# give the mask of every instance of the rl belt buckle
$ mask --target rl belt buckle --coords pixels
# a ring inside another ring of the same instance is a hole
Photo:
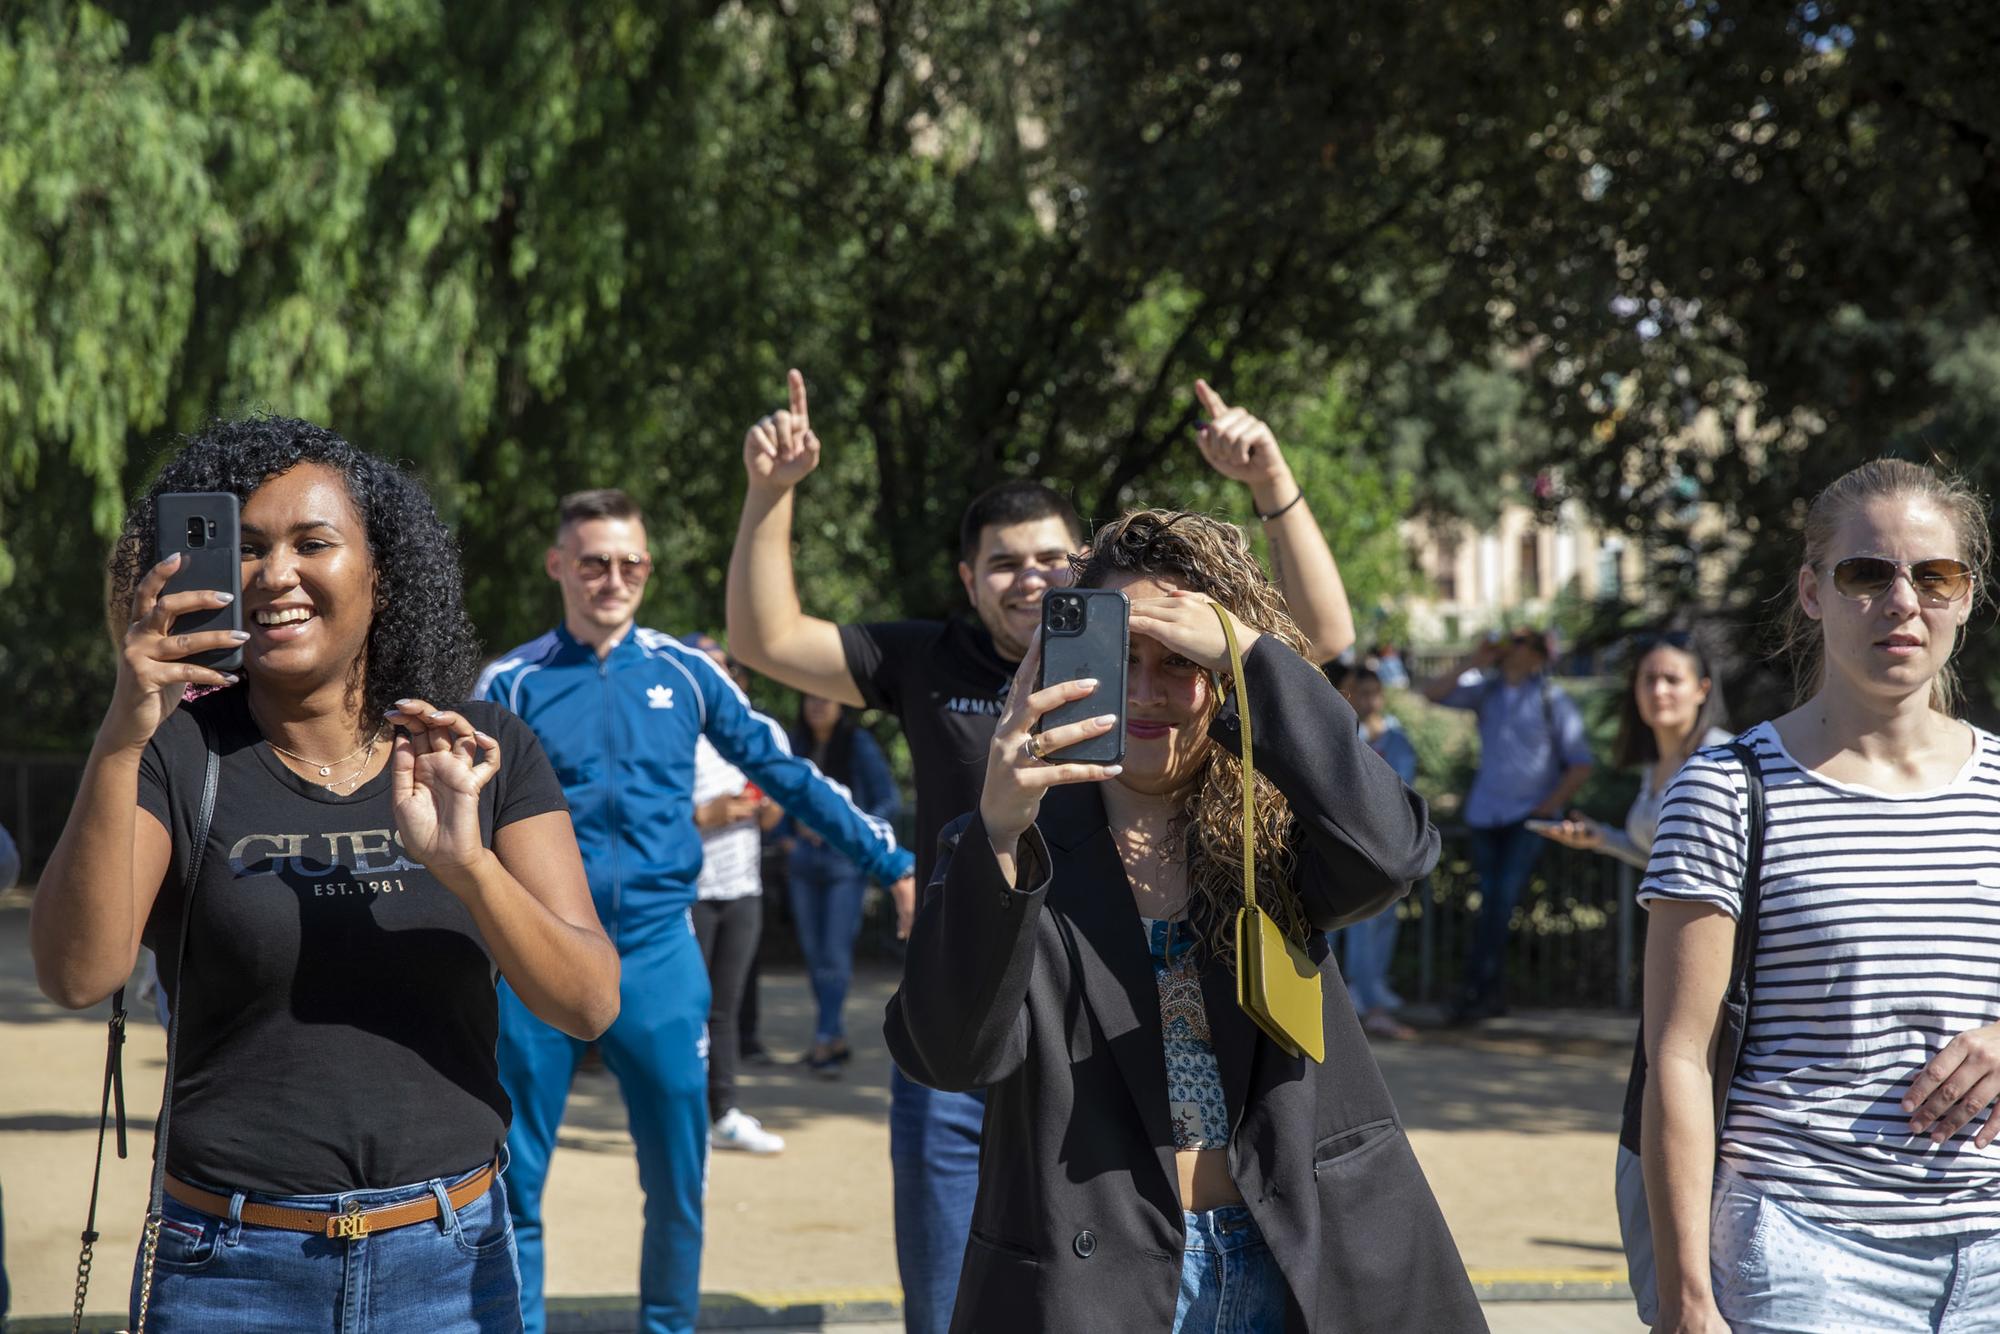
[[[358,1202],[350,1201],[344,1214],[337,1213],[330,1216],[327,1225],[327,1234],[330,1239],[355,1240],[366,1236],[369,1232],[370,1220],[367,1215],[361,1212]]]

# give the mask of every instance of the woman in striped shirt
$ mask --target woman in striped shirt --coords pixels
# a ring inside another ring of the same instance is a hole
[[[1727,750],[1694,756],[1669,787],[1640,898],[1652,911],[1645,1002],[1649,1062],[1644,1154],[1664,1331],[1989,1330],[2000,1307],[2000,1152],[1988,1151],[2000,1124],[2000,868],[2000,740],[1955,718],[1951,651],[1976,602],[1990,544],[1983,502],[1966,487],[1915,464],[1884,460],[1856,469],[1829,486],[1810,507],[1788,641],[1800,660],[1804,704],[1749,733],[1767,798],[1751,1000],[1742,1060],[1734,1071],[1711,1069],[1721,1000],[1729,976],[1746,856],[1746,774]],[[1714,1127],[1713,1079],[1732,1081],[1719,1146]]]

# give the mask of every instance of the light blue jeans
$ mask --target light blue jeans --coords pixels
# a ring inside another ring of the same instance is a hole
[[[219,1219],[165,1198],[146,1328],[154,1334],[257,1334],[312,1330],[343,1334],[397,1334],[418,1330],[451,1334],[516,1334],[521,1328],[518,1273],[504,1185],[500,1182],[461,1209],[452,1210],[445,1191],[472,1172],[390,1189],[304,1196],[271,1196],[230,1191],[216,1183],[193,1183],[231,1197],[231,1216]],[[239,1215],[245,1201],[312,1210],[344,1211],[351,1201],[366,1211],[429,1195],[437,1198],[441,1217],[350,1241],[244,1223]],[[134,1265],[130,1315],[135,1324],[144,1248]]]
[[[910,1080],[891,1064],[890,1144],[897,1262],[904,1299],[905,1334],[944,1334],[950,1327],[978,1186],[985,1092],[955,1093],[936,1091]]]
[[[1245,1206],[1236,1205],[1185,1214],[1186,1246],[1173,1334],[1260,1334],[1285,1328],[1288,1287],[1261,1233]]]
[[[1341,937],[1341,971],[1348,985],[1353,1006],[1360,1015],[1376,1010],[1395,1010],[1401,1008],[1403,999],[1390,988],[1388,977],[1400,925],[1394,904],[1374,916],[1346,927],[1335,934]]]
[[[1725,1166],[1718,1169],[1711,1212],[1711,1268],[1718,1309],[1736,1334],[1842,1334],[1978,1334],[2000,1328],[2000,1232],[1889,1239],[1831,1227],[1804,1217]]]

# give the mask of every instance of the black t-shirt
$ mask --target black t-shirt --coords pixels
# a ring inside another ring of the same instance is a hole
[[[841,626],[840,632],[848,670],[867,705],[897,715],[911,750],[917,792],[914,851],[920,884],[927,884],[937,856],[937,838],[944,825],[978,806],[990,743],[1018,665],[1001,658],[984,626],[960,617],[947,621],[911,621]]]
[[[496,1066],[497,1010],[493,966],[467,908],[422,866],[401,855],[387,769],[345,797],[290,772],[260,736],[240,688],[193,700],[172,715],[143,753],[137,799],[174,837],[170,868],[144,932],[181,1023],[167,1166],[175,1175],[197,1183],[286,1195],[394,1186],[470,1169],[490,1160],[505,1138],[511,1112]],[[489,846],[496,827],[566,807],[560,786],[531,729],[497,704],[473,702],[457,707],[501,746],[502,766],[481,795],[481,830]],[[220,754],[218,795],[192,915],[183,986],[173,977],[188,855],[200,803],[206,754],[195,712],[209,720]]]

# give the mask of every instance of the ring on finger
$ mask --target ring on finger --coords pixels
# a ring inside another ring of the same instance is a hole
[[[1025,741],[1023,747],[1023,752],[1028,759],[1039,764],[1047,763],[1047,757],[1041,750],[1039,746],[1040,737],[1032,733]]]

